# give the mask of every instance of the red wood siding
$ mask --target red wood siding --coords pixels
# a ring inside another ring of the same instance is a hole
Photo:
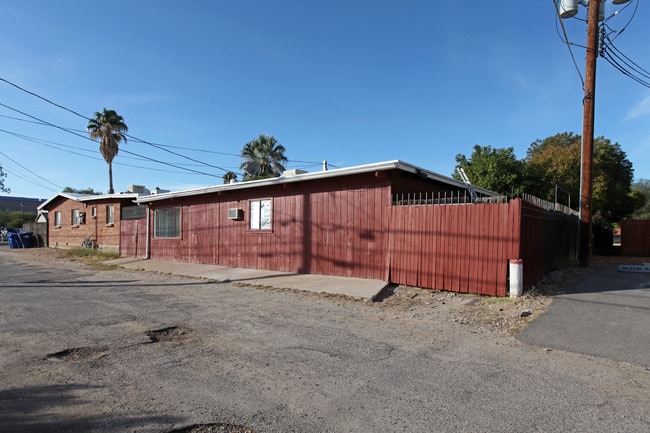
[[[431,206],[393,206],[387,211],[390,215],[389,240],[390,280],[395,283],[428,288],[433,288],[459,292],[504,296],[507,288],[508,259],[519,258],[520,201],[514,200],[507,204],[486,204]]]
[[[373,176],[351,176],[350,178],[305,184],[261,188],[256,190],[227,191],[221,195],[199,196],[164,203],[154,202],[156,208],[177,206],[181,208],[181,235],[179,239],[165,239],[153,237],[151,241],[151,258],[155,259],[294,272],[379,279],[387,279],[385,254],[388,222],[382,218],[384,208],[390,205],[390,186],[387,180],[378,179]],[[249,200],[272,199],[272,231],[249,230]],[[229,208],[243,209],[244,218],[240,220],[228,220]]]
[[[621,254],[624,256],[650,257],[650,220],[629,220],[621,222]]]
[[[120,257],[134,257],[143,258],[146,254],[146,219],[140,219],[136,220],[121,220],[120,243]]]
[[[151,202],[155,209],[178,207],[181,212],[181,231],[178,239],[151,238],[150,257],[154,259],[295,272],[377,279],[426,288],[500,296],[507,295],[509,259],[523,259],[524,288],[528,288],[552,268],[565,261],[575,259],[578,219],[565,217],[519,199],[503,203],[464,204],[415,206],[392,206],[391,201],[391,177],[364,174],[325,181],[258,187]],[[249,204],[251,200],[272,200],[272,230],[250,230]],[[123,247],[124,255],[140,254],[141,240],[133,236],[142,232],[142,227],[130,222]],[[228,210],[234,208],[243,210],[243,219],[228,219]]]

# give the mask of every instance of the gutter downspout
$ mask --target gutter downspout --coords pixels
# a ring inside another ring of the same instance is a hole
[[[144,259],[146,260],[150,259],[150,213],[151,211],[149,206],[146,206],[147,211],[146,220],[146,239],[145,254]]]

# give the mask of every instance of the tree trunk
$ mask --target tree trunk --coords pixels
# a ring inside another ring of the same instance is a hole
[[[112,171],[112,163],[110,162],[108,163],[109,169],[109,189],[108,194],[114,194],[113,182]]]

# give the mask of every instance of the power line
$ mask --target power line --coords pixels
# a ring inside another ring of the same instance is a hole
[[[0,117],[1,117],[13,120],[24,122],[37,124],[44,125],[42,122],[33,121],[33,120],[24,119],[16,117],[4,115],[0,115]]]
[[[1,77],[0,76],[0,81],[4,82],[22,91],[46,102],[54,106],[69,112],[87,121],[92,120],[76,111],[54,102],[36,93],[28,90],[20,86]],[[194,159],[170,150],[163,147],[131,135],[125,134],[127,137],[137,141],[151,146],[178,156],[209,167],[218,169],[227,172],[228,170],[218,166],[206,163],[206,162]],[[56,127],[70,133],[76,135],[80,135],[48,122],[43,121],[6,105],[0,103],[0,105],[18,112],[29,117],[42,122],[50,126]]]
[[[565,42],[567,46],[571,59],[577,72],[584,89],[585,83],[582,74],[574,56],[568,37],[563,21],[561,18],[559,9],[556,0],[552,0],[556,11],[556,31],[557,29],[557,21],[559,21],[561,26],[564,37],[563,42]]]
[[[19,163],[4,153],[0,151],[0,155],[2,155],[6,158],[33,175],[45,181],[46,182],[51,184],[59,188],[61,188],[62,187],[48,180]]]
[[[0,76],[0,81],[4,82],[22,91],[42,100],[50,104],[69,112],[84,119],[89,120],[87,117],[82,115],[75,111],[54,102],[46,98],[28,90],[20,86],[1,77]]]
[[[616,47],[613,43],[613,39],[606,35],[603,28],[601,35],[601,39],[600,56],[606,60],[611,65],[620,72],[643,86],[650,88],[650,72],[633,61]]]
[[[70,130],[43,120],[36,117],[28,114],[0,102],[0,105],[11,110],[38,121],[42,122],[47,125],[61,130],[71,134],[96,143],[95,141],[86,136],[82,135]],[[188,168],[185,168],[171,163],[167,163],[145,156],[134,153],[124,149],[120,149],[124,153],[134,155],[150,161],[166,165],[198,174],[214,177],[220,177],[217,175],[211,174]]]
[[[219,166],[214,165],[192,158],[186,156],[168,149],[164,147],[152,143],[127,134],[124,134],[128,137],[136,140],[137,141],[151,146],[169,153],[180,157],[209,167],[218,169],[226,172],[230,170],[228,170]]]
[[[24,180],[27,182],[39,187],[45,189],[49,190],[53,192],[59,192],[56,190],[51,188],[44,185],[38,183],[26,177],[14,172],[10,170],[5,167],[3,167],[3,171],[7,172],[7,173]]]
[[[607,36],[605,36],[606,42],[602,43],[602,48],[603,54],[607,53],[615,57],[627,65],[631,69],[635,72],[647,78],[650,78],[650,72],[637,64],[628,57],[623,53],[613,44],[611,39]]]
[[[29,141],[57,150],[97,161],[105,162],[103,159],[98,157],[84,154],[68,149],[74,149],[95,155],[97,152],[88,149],[78,148],[71,146],[45,140],[35,138],[2,129],[0,129],[1,132]],[[124,163],[116,161],[112,164],[128,167],[166,173],[181,174],[186,173],[186,171],[176,171],[160,169]],[[142,158],[132,158],[134,159],[143,160]]]
[[[212,151],[208,150],[166,145],[158,143],[154,143],[128,134],[124,134],[131,140],[137,142],[142,143],[207,167],[214,168],[225,172],[230,171],[222,167],[189,157],[168,149],[179,149],[230,156],[241,157],[240,155],[223,152]],[[4,78],[0,77],[1,81],[58,108],[62,109],[79,117],[87,121],[91,119],[70,108],[66,107],[10,81]],[[34,120],[21,119],[8,116],[3,116],[11,119],[35,123],[60,129],[64,131],[84,138],[89,138],[84,135],[79,134],[76,132],[86,132],[70,128],[66,128],[47,122],[3,104],[0,105],[24,115]],[[119,149],[126,153],[138,156],[144,159],[182,169],[185,169],[171,163],[163,162],[122,149]],[[295,162],[313,164],[321,164],[318,162],[296,161],[287,160],[290,162]],[[190,170],[199,174],[212,175],[194,170]],[[241,172],[236,174],[243,175]]]
[[[617,34],[612,41],[619,37],[625,30],[629,25],[635,17],[637,12],[639,3],[638,0],[635,3],[635,8],[630,18],[627,23],[623,26],[621,30],[617,32],[612,30],[612,32],[616,32]],[[632,4],[632,2],[629,2],[623,6],[623,8],[615,12],[609,17],[605,20],[604,21],[604,26],[611,19],[619,13],[624,10]]]

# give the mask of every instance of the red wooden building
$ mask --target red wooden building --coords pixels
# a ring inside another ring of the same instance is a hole
[[[144,256],[154,259],[330,275],[369,278],[450,290],[505,295],[508,260],[520,258],[520,227],[521,209],[497,208],[487,202],[505,198],[484,189],[474,188],[474,200],[463,183],[401,161],[391,161],[354,167],[310,173],[290,171],[280,177],[141,197],[136,202],[151,209],[146,220],[122,221],[122,256]],[[433,211],[428,217],[403,214],[398,205],[412,203],[453,205],[454,210]]]

